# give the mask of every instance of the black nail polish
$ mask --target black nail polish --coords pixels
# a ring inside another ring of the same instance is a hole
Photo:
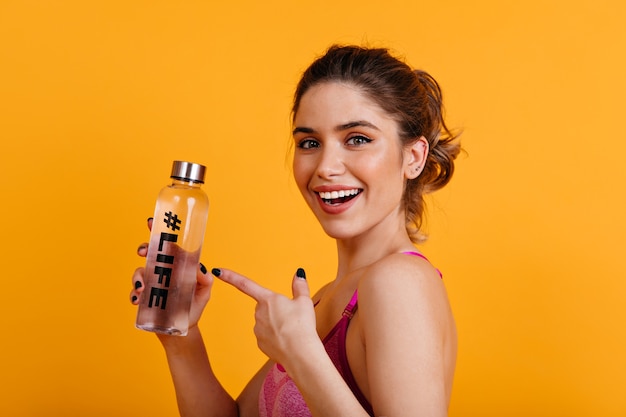
[[[135,289],[138,289],[142,287],[142,283],[140,281],[136,281],[134,287],[135,285]]]
[[[137,301],[138,297],[137,299],[137,296],[134,296],[133,295],[132,300],[133,303]]]
[[[201,262],[200,264],[200,272],[201,270],[202,274],[206,274],[207,273],[207,269]]]
[[[306,276],[305,272],[303,268],[298,268],[296,274],[297,277],[301,279],[305,279],[306,281]]]
[[[214,276],[219,277],[221,274],[221,270],[217,268],[213,268],[211,271],[211,272]]]

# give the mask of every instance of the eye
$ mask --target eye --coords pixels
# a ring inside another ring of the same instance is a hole
[[[319,148],[321,144],[317,141],[312,139],[303,139],[297,143],[297,147],[301,149],[308,149]]]
[[[372,139],[369,138],[361,135],[356,135],[349,138],[346,143],[347,145],[356,146],[361,146],[366,144],[372,142]]]

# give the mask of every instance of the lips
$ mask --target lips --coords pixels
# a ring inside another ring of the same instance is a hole
[[[362,193],[363,189],[356,188],[334,189],[324,187],[315,191],[318,198],[320,208],[326,213],[334,215],[342,213],[351,207],[358,196]]]
[[[318,194],[323,203],[329,205],[339,205],[351,200],[357,196],[362,190],[360,189],[345,189],[347,190],[326,191],[318,192]]]

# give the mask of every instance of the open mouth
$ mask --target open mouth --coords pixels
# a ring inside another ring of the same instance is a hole
[[[328,192],[319,192],[318,194],[324,203],[328,205],[339,205],[344,203],[354,198],[363,191],[361,189],[352,189],[348,190],[343,190]]]

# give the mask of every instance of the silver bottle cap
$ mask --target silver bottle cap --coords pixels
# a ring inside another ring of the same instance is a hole
[[[173,164],[170,178],[186,181],[190,181],[200,183],[204,183],[205,172],[206,168],[202,165],[194,163],[182,161],[174,161]]]

